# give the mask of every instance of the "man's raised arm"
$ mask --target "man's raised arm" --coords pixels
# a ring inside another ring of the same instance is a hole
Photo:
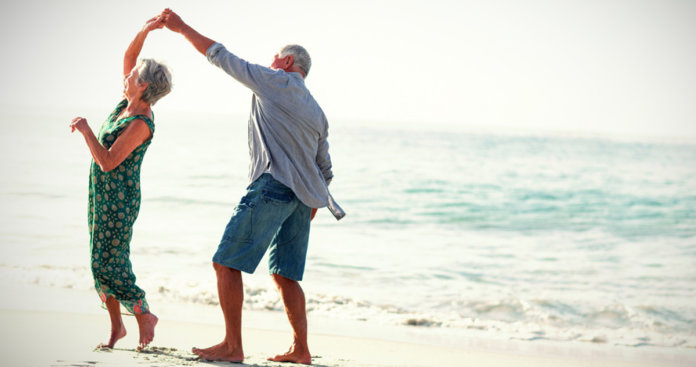
[[[208,49],[216,42],[202,35],[188,25],[174,12],[171,9],[167,8],[161,14],[164,18],[166,27],[174,32],[182,34],[199,52],[205,56]]]

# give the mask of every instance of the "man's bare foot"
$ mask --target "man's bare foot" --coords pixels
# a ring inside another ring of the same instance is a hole
[[[284,354],[273,357],[269,357],[267,360],[271,361],[280,362],[290,362],[311,365],[312,361],[311,359],[311,355],[307,349],[307,348],[298,347],[295,343],[288,352]]]
[[[117,341],[121,339],[127,335],[126,330],[124,326],[125,325],[121,325],[120,328],[115,329],[112,329],[110,337],[108,343],[101,343],[95,348],[98,349],[112,349]]]
[[[225,341],[219,344],[205,349],[192,348],[192,352],[197,355],[202,359],[210,361],[224,361],[237,363],[241,363],[244,359],[244,354],[241,347],[230,347]]]
[[[192,352],[198,355],[202,353],[207,354],[224,346],[222,345],[226,343],[224,341],[218,344],[207,348],[202,348],[204,349],[194,347],[192,348]]]
[[[136,314],[135,316],[138,323],[139,329],[139,344],[137,350],[139,351],[146,347],[154,338],[154,330],[157,323],[158,319],[154,314],[150,313],[144,314]]]

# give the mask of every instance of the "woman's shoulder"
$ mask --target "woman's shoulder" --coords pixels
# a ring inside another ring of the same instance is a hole
[[[118,122],[120,126],[125,127],[129,125],[134,122],[143,122],[150,130],[153,134],[155,130],[154,118],[154,114],[150,113],[150,115],[142,114],[138,114],[124,118]]]

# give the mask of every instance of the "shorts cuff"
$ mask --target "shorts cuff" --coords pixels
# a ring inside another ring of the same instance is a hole
[[[303,275],[304,274],[299,274],[299,276],[296,274],[291,274],[282,270],[274,269],[273,270],[269,270],[269,274],[273,275],[276,274],[295,281],[302,281]]]
[[[222,261],[219,260],[214,257],[213,260],[214,263],[233,269],[241,271],[249,274],[253,274],[255,270],[255,266],[254,268],[242,266],[235,264]]]

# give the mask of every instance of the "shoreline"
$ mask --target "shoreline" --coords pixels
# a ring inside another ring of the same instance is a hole
[[[160,319],[153,343],[143,352],[136,352],[138,329],[134,317],[123,317],[129,334],[118,343],[113,351],[93,351],[94,347],[108,336],[108,315],[100,308],[97,296],[81,290],[35,286],[12,286],[3,283],[1,288],[5,295],[0,303],[0,319],[3,326],[0,357],[7,366],[204,366],[212,363],[198,360],[190,351],[193,346],[206,347],[222,341],[224,330],[219,307],[188,304],[159,304],[155,313]],[[615,366],[619,367],[680,366],[696,363],[696,351],[645,347],[635,348],[598,344],[580,345],[576,343],[561,342],[505,340],[493,338],[480,338],[449,340],[446,330],[408,327],[394,327],[316,317],[309,314],[310,332],[309,339],[314,365],[338,367],[351,366],[377,367],[398,366],[454,366],[463,363],[479,366]],[[289,365],[265,361],[266,357],[285,351],[292,341],[289,326],[283,313],[245,310],[243,316],[243,341],[247,358],[242,366],[282,366]]]
[[[61,312],[4,310],[0,319],[5,328],[3,332],[12,335],[12,341],[4,337],[0,354],[7,365],[16,366],[203,366],[212,363],[199,360],[190,350],[192,344],[204,347],[218,343],[222,338],[223,326],[161,319],[153,343],[142,352],[137,352],[137,325],[132,317],[124,320],[129,333],[112,351],[99,351],[92,348],[105,337],[107,329],[94,326],[107,324],[104,316]],[[683,362],[653,363],[626,360],[606,355],[576,355],[569,353],[563,356],[533,355],[511,350],[505,353],[443,347],[421,344],[320,334],[310,334],[310,340],[314,366],[329,367],[359,366],[370,367],[405,366],[454,366],[464,362],[479,366],[578,366],[597,365],[623,367],[676,366]],[[243,330],[246,359],[240,366],[283,366],[287,364],[266,361],[266,357],[285,350],[290,340],[290,335],[282,331],[246,328]],[[41,332],[44,328],[51,332]]]

